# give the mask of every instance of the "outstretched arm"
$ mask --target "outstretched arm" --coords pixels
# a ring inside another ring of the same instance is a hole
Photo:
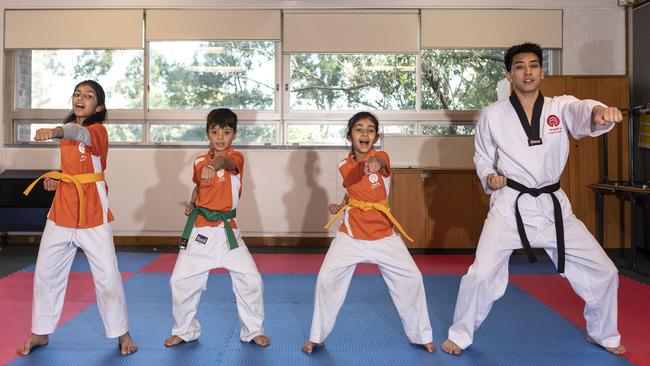
[[[216,174],[216,172],[222,169],[229,170],[238,170],[237,166],[235,162],[232,158],[228,157],[218,156],[201,169],[201,180],[207,180],[212,179]]]
[[[587,136],[594,137],[601,135],[611,130],[615,124],[622,121],[622,114],[618,108],[612,107],[608,107],[597,101],[587,99],[580,100],[572,96],[564,96],[560,98],[561,108],[561,119],[566,126],[568,130],[575,139],[580,139]]]
[[[381,157],[377,156],[371,156],[366,162],[364,166],[364,175],[369,175],[375,173],[381,172],[385,174],[387,165],[385,161]]]
[[[609,127],[613,123],[619,123],[623,120],[622,113],[619,108],[613,107],[604,107],[599,105],[595,105],[592,110],[591,120],[592,126],[592,131],[598,129],[598,126],[604,125]]]
[[[61,139],[78,141],[90,147],[92,146],[90,135],[88,129],[76,123],[67,123],[62,126],[58,126],[52,129],[46,128],[37,130],[34,139],[36,141],[56,140]]]

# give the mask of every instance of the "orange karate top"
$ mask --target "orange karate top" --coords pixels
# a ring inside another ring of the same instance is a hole
[[[366,202],[380,202],[388,199],[390,184],[390,161],[387,152],[371,149],[361,162],[355,162],[352,154],[339,163],[339,170],[343,179],[343,185],[346,189],[348,198]],[[349,208],[344,215],[344,219],[340,226],[339,230],[355,238],[363,240],[375,240],[393,235],[393,225],[387,217],[379,211],[374,209],[366,211],[356,208]],[[382,171],[365,176],[364,171],[365,164],[372,155],[384,160],[386,164],[386,172]]]
[[[214,159],[214,150],[210,149],[206,154],[198,157],[194,161],[193,181],[198,187],[198,195],[194,205],[203,207],[215,211],[230,211],[237,208],[239,199],[241,197],[243,176],[244,158],[242,154],[231,147],[221,156],[232,159],[235,163],[237,170],[230,170],[222,169],[216,172],[215,176],[211,179],[207,181],[202,181],[200,177],[201,171],[208,163]],[[221,225],[222,221],[211,222],[207,220],[201,215],[197,215],[194,227],[211,226],[213,227]],[[237,228],[236,220],[231,218],[230,223],[233,229]]]
[[[75,228],[92,228],[113,221],[114,218],[110,209],[107,196],[108,187],[104,181],[86,184],[82,184],[85,195],[85,211],[82,225],[78,225],[79,201],[77,190],[73,183],[60,181],[58,185],[48,218],[60,226]],[[95,123],[86,127],[89,133],[92,146],[87,146],[79,141],[71,140],[60,140],[61,169],[62,173],[73,175],[105,172],[109,147],[107,129],[100,123]]]

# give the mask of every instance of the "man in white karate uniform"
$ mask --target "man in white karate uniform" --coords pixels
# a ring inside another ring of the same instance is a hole
[[[505,66],[513,91],[509,99],[491,104],[483,110],[476,126],[474,163],[486,193],[491,194],[490,209],[481,234],[474,262],[461,282],[452,325],[449,330],[447,339],[441,347],[447,353],[458,355],[473,343],[473,334],[487,316],[494,302],[503,296],[507,286],[509,257],[514,249],[524,248],[531,262],[536,261],[531,248],[543,248],[553,260],[559,272],[568,279],[573,289],[585,302],[584,314],[587,326],[587,340],[597,344],[614,354],[623,354],[627,351],[620,341],[620,335],[617,329],[617,306],[618,270],[591,234],[572,212],[568,198],[559,186],[559,181],[567,161],[570,144],[568,134],[578,139],[588,136],[596,137],[609,131],[623,118],[620,110],[592,100],[579,100],[572,96],[544,98],[540,91],[540,84],[544,76],[542,69],[542,49],[538,44],[525,43],[510,48],[505,54]]]

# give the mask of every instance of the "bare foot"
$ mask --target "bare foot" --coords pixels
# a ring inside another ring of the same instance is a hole
[[[48,335],[39,335],[32,333],[28,340],[17,349],[17,354],[22,355],[27,355],[34,349],[38,347],[47,345],[49,341]]]
[[[441,348],[444,352],[454,355],[460,355],[463,351],[458,345],[451,341],[451,340],[447,339],[442,343]]]
[[[322,343],[316,343],[309,341],[308,341],[304,343],[302,347],[302,351],[306,353],[311,354],[315,348],[325,347],[324,346],[324,342]]]
[[[425,344],[421,345],[426,349],[426,351],[430,353],[434,352],[436,348],[434,344],[430,342],[430,343]]]
[[[171,336],[165,340],[164,345],[167,347],[172,347],[179,344],[184,343],[185,343],[185,340],[184,340],[180,337],[176,335],[173,335]]]
[[[138,350],[137,346],[133,341],[128,331],[127,332],[120,336],[118,340],[118,345],[120,349],[121,354],[126,355],[131,354],[137,351]]]
[[[616,355],[621,355],[626,354],[627,350],[625,346],[619,344],[619,346],[615,347],[605,347],[601,345],[600,345],[592,338],[588,335],[587,334],[586,339],[588,342],[602,347],[609,352]]]
[[[254,337],[252,341],[259,346],[263,347],[267,347],[270,343],[270,338],[264,335],[259,335],[255,337]]]

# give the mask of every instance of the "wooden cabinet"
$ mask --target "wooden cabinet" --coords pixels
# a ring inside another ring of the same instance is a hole
[[[392,169],[390,206],[391,211],[415,242],[406,244],[412,248],[437,248],[441,249],[460,248],[475,248],[487,213],[489,198],[484,192],[473,170],[440,170],[418,169]]]

